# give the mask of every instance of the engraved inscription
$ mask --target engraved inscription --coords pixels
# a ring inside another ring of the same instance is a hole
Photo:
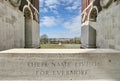
[[[120,71],[120,61],[119,63],[120,54],[94,54],[96,53],[88,55],[90,54],[75,56],[67,54],[69,56],[61,56],[63,55],[57,56],[59,55],[54,56],[50,55],[50,57],[48,56],[43,56],[47,54],[43,54],[41,55],[35,54],[31,54],[33,55],[28,54],[24,55],[20,54],[19,58],[17,55],[11,54],[4,54],[3,57],[1,54],[0,60],[1,58],[0,65],[0,79],[2,79],[3,78],[12,80],[14,78],[17,80],[22,80],[20,79],[27,80],[86,80],[90,80],[107,79],[113,79],[117,81],[116,79],[120,79],[120,75],[119,77]],[[5,55],[5,58],[4,56]],[[29,56],[26,56],[27,55]],[[23,57],[24,56],[26,57]]]
[[[56,75],[61,76],[74,76],[72,75],[77,76],[82,76],[87,75],[90,71],[89,67],[95,67],[99,65],[99,62],[90,61],[83,59],[75,60],[71,59],[73,60],[65,60],[65,61],[61,59],[60,61],[60,59],[55,61],[53,60],[38,61],[27,62],[27,66],[30,68],[34,69],[34,73],[39,76],[39,75],[46,76],[52,76]],[[88,68],[85,68],[86,67]]]
[[[41,76],[46,75],[59,75],[60,77],[60,75],[64,76],[75,75],[73,76],[82,75],[87,75],[87,74],[89,70],[37,70],[36,73],[36,75],[43,75]]]
[[[27,63],[28,67],[78,67],[91,66],[95,66],[99,65],[99,62],[94,62],[82,60],[78,60],[80,61],[47,61],[43,62],[45,61],[39,62],[29,62]]]

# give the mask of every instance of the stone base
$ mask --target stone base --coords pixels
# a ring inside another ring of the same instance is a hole
[[[82,48],[96,48],[96,30],[88,24],[89,25],[82,25],[81,32],[81,41],[82,45],[81,43]]]
[[[0,80],[6,80],[4,81],[10,80],[14,81],[18,80],[25,81],[31,80],[29,81],[35,81],[41,80],[48,81],[53,80],[51,81],[59,80],[57,81],[65,80],[69,80],[88,81],[120,81],[120,51],[109,49],[11,49],[13,50],[9,50],[0,52]]]

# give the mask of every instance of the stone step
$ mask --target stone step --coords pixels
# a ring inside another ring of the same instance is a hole
[[[120,81],[120,51],[109,49],[10,49],[12,50],[1,51],[0,54],[0,80],[10,80],[14,81],[19,80],[25,81],[30,80],[40,81],[45,80],[43,81],[48,81],[52,80],[52,81],[56,80],[60,81],[67,80],[88,81]]]

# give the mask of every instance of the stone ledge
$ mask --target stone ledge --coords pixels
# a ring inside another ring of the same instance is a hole
[[[71,80],[76,81],[74,80],[81,81],[120,81],[120,51],[109,49],[10,49],[12,50],[8,50],[0,52],[0,80],[4,81],[10,80],[15,81],[19,80],[28,81],[26,80],[33,81],[56,81],[54,80],[63,81],[69,81]]]
[[[47,54],[54,53],[120,53],[120,51],[119,50],[109,49],[33,49],[35,48],[31,49],[26,49],[22,48],[24,49],[20,48],[22,49],[13,49],[2,51],[1,50],[0,54],[3,53],[17,53],[15,54],[20,53],[30,53],[28,54],[32,53],[30,54],[35,53],[49,53]]]

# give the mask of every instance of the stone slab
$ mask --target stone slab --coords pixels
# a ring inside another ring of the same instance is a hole
[[[14,81],[19,80],[27,81],[28,80],[32,81],[36,80],[40,81],[53,81],[57,80],[59,81],[64,80],[68,80],[87,81],[120,81],[120,51],[109,49],[13,49],[9,50],[0,52],[0,80],[10,80]]]

